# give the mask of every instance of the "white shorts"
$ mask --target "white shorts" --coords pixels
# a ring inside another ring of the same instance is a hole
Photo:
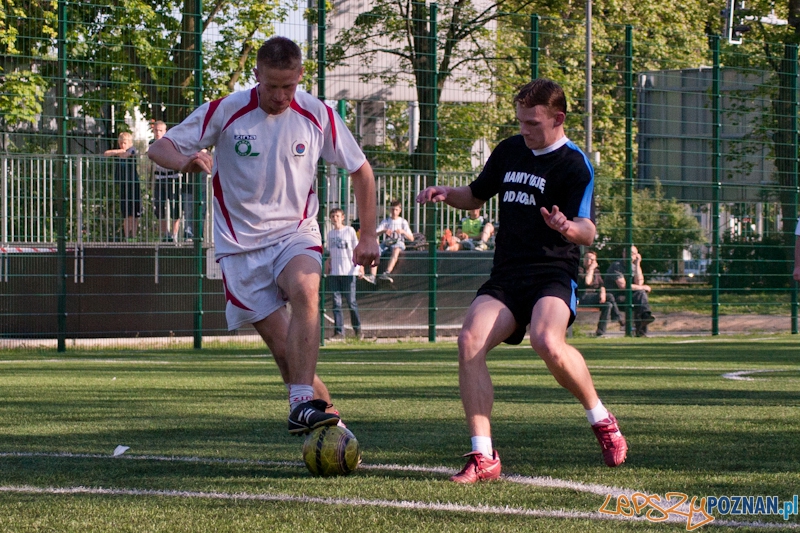
[[[276,245],[248,252],[221,257],[219,262],[223,277],[226,301],[226,317],[229,330],[235,330],[246,324],[252,324],[265,318],[285,305],[286,297],[277,284],[277,278],[292,258],[301,255],[307,255],[317,260],[320,265],[320,272],[322,265],[322,248],[319,235],[305,234],[297,234],[287,238]]]

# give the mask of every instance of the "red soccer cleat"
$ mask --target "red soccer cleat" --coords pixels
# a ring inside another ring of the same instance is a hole
[[[601,446],[602,450],[603,458],[607,466],[612,467],[618,466],[625,461],[628,449],[628,446],[625,438],[620,431],[616,418],[610,412],[607,418],[591,426]]]
[[[457,483],[468,484],[475,483],[479,481],[494,480],[499,478],[501,473],[501,463],[498,455],[496,451],[493,452],[493,457],[490,459],[484,456],[481,452],[473,451],[463,456],[469,457],[468,461],[464,468],[457,474],[451,477],[450,480]]]

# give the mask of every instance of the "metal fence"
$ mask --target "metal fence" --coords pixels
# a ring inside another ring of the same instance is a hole
[[[445,230],[455,231],[465,213],[442,206],[419,207],[413,200],[418,190],[431,183],[462,185],[473,179],[496,142],[517,132],[511,99],[517,88],[532,77],[551,77],[564,87],[570,104],[566,131],[596,165],[597,249],[603,269],[632,244],[639,246],[656,316],[655,331],[707,333],[797,331],[797,286],[791,278],[798,193],[797,45],[751,39],[736,45],[693,28],[639,27],[595,21],[590,42],[584,21],[520,13],[501,13],[473,5],[412,3],[407,14],[379,1],[351,12],[343,5],[328,13],[324,1],[299,13],[282,4],[187,2],[185,10],[165,10],[147,2],[125,7],[112,2],[60,2],[54,5],[34,3],[5,15],[0,97],[0,335],[7,346],[46,340],[57,345],[141,343],[188,338],[195,347],[222,339],[252,340],[252,331],[227,332],[224,323],[224,297],[213,259],[212,200],[205,176],[182,176],[180,198],[165,218],[179,223],[174,241],[164,242],[163,222],[155,215],[152,166],[145,154],[154,119],[175,125],[200,103],[252,85],[250,73],[260,41],[276,32],[296,39],[306,51],[304,88],[329,102],[355,134],[376,171],[380,218],[396,198],[418,239],[401,258],[392,284],[359,283],[359,305],[367,337],[420,336],[431,340],[455,333],[475,291],[490,270],[492,252],[438,250]],[[112,158],[102,156],[122,131],[131,131],[139,154],[137,164],[142,209],[133,239],[124,231]],[[320,224],[326,234],[328,210],[341,206],[349,223],[360,223],[347,174],[325,166],[319,173]],[[332,335],[329,290],[323,282],[321,301],[323,339]],[[582,309],[574,333],[592,332],[596,313]],[[494,198],[483,209],[490,220],[498,221]]]

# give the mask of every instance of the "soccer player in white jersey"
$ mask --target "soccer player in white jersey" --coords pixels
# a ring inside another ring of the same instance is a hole
[[[303,74],[301,50],[295,43],[284,37],[272,37],[259,50],[254,71],[258,86],[203,105],[149,148],[148,156],[159,165],[186,173],[207,171],[212,176],[215,250],[222,271],[227,303],[226,316],[230,331],[251,323],[269,346],[289,391],[289,433],[304,434],[315,428],[339,423],[339,414],[332,410],[327,390],[315,373],[319,349],[319,292],[322,248],[320,232],[316,218],[320,203],[314,190],[319,157],[350,172],[362,223],[362,236],[352,255],[356,264],[370,266],[379,258],[375,229],[376,197],[373,172],[362,151],[338,115],[316,97],[296,90]],[[214,159],[202,149],[214,146]],[[292,304],[292,313],[287,312],[286,300]]]

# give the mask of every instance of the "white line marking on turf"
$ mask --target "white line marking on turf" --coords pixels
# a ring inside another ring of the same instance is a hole
[[[416,501],[351,498],[330,498],[262,493],[262,494],[138,489],[75,487],[37,487],[22,485],[24,486],[0,486],[0,492],[13,493],[63,495],[82,494],[105,496],[148,496],[223,500],[281,502],[328,505],[368,506],[409,510],[425,510],[485,514],[510,515],[555,518],[600,520],[621,520],[642,522],[648,520],[643,516],[626,517],[619,515],[610,515],[598,512],[530,509],[519,507],[420,502]],[[751,527],[767,529],[796,529],[800,528],[797,524],[789,524],[757,522],[744,522],[725,520],[715,520],[713,524],[734,527]],[[684,523],[685,518],[677,516],[668,518],[665,522]]]
[[[274,494],[231,493],[129,489],[109,489],[82,487],[36,487],[24,486],[0,486],[0,492],[47,494],[87,494],[129,496],[168,496],[175,497],[315,503],[329,505],[364,505],[405,509],[446,511],[578,519],[603,520],[628,520],[645,521],[645,517],[624,517],[595,512],[548,510],[459,504],[388,500],[370,500],[355,498],[323,498]],[[56,453],[34,452],[0,452],[0,457],[37,457],[136,460],[195,463],[292,467],[303,467],[305,463],[294,461],[279,461],[147,455],[134,455],[114,456],[103,454],[82,454],[66,452]],[[554,489],[565,489],[605,496],[610,494],[617,498],[622,495],[630,496],[639,491],[590,483],[584,483],[539,476],[503,475],[502,479],[508,482]],[[425,472],[449,476],[458,472],[455,468],[412,465],[382,464],[362,464],[359,469],[371,470]],[[800,529],[800,524],[787,524],[763,522],[748,522],[725,520],[714,520],[713,525],[736,527],[752,527],[766,529],[781,528]],[[677,516],[666,521],[679,523],[685,520]]]
[[[0,486],[0,492],[61,495],[66,494],[85,494],[107,496],[158,496],[188,498],[199,498],[223,500],[240,500],[308,503],[327,505],[340,505],[385,507],[403,509],[444,511],[560,518],[599,519],[621,519],[620,517],[605,515],[598,512],[588,512],[553,510],[542,510],[521,508],[447,503],[433,503],[412,501],[353,498],[330,498],[276,494],[268,494],[180,491],[78,487],[43,487],[21,486]],[[643,517],[627,518],[642,521]]]
[[[745,370],[723,374],[722,377],[728,379],[733,380],[750,381],[754,381],[754,378],[750,377],[749,378],[749,374],[761,373],[776,372],[786,371],[784,370],[772,369],[761,369],[757,370]]]
[[[683,344],[704,343],[708,343],[727,342],[725,343],[743,342],[744,339],[748,342],[763,341],[767,341],[771,340],[775,341],[780,340],[775,337],[762,337],[764,338],[742,339],[736,339],[738,338],[730,339],[719,338],[711,339],[702,338],[700,339],[684,340],[667,342],[670,344]]]
[[[107,454],[87,454],[64,452],[58,453],[36,452],[1,452],[0,457],[40,457],[63,458],[128,460],[193,463],[265,466],[278,467],[305,467],[303,462],[238,459],[212,458],[126,454],[115,457]],[[624,495],[629,496],[639,491],[591,483],[585,483],[540,476],[502,475],[504,480],[514,483],[548,488],[565,489],[605,496],[609,494],[616,496]],[[362,463],[359,468],[365,470],[432,473],[449,477],[457,473],[458,469],[440,466],[405,465],[391,464],[374,464]]]

